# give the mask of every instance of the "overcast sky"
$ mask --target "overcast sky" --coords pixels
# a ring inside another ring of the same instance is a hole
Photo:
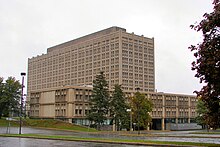
[[[156,89],[161,92],[178,93],[192,94],[194,90],[199,90],[201,86],[191,70],[191,63],[194,59],[193,55],[187,48],[192,44],[196,44],[202,40],[201,34],[190,29],[190,25],[200,21],[204,13],[213,11],[212,0],[107,0],[20,0],[0,0],[0,76],[5,78],[12,76],[21,81],[20,73],[24,71],[27,72],[27,64],[28,58],[46,53],[47,48],[112,26],[118,26],[126,29],[129,33],[133,32],[138,35],[143,35],[147,37],[154,37],[155,41]]]

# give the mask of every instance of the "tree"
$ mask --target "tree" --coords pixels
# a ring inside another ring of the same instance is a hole
[[[116,84],[114,88],[113,95],[112,93],[112,98],[110,103],[111,109],[111,114],[113,117],[114,122],[115,120],[116,127],[117,129],[115,130],[120,130],[122,128],[128,128],[129,124],[128,121],[129,123],[129,115],[127,111],[127,110],[129,107],[127,103],[126,104],[126,99],[124,94],[122,90],[120,85]]]
[[[95,80],[93,82],[93,87],[91,99],[89,100],[90,106],[90,112],[87,116],[89,120],[95,123],[95,127],[96,125],[98,130],[99,130],[101,125],[104,123],[107,118],[109,112],[110,98],[108,88],[108,84],[106,80],[105,79],[104,74],[103,72],[99,72],[101,73],[97,75]]]
[[[0,78],[0,119],[2,115],[8,116],[9,115],[9,111],[18,111],[20,96],[21,98],[21,84],[13,77],[8,77],[8,80],[7,78],[6,83],[3,83],[3,78]]]
[[[197,123],[200,125],[202,125],[203,129],[206,124],[205,116],[207,112],[207,107],[206,109],[205,104],[200,98],[197,102],[196,109],[197,115],[196,119],[195,117]]]
[[[196,59],[196,60],[192,62],[192,70],[196,71],[195,77],[199,78],[200,79],[200,83],[204,83],[205,86],[199,91],[194,91],[196,92],[198,97],[200,97],[207,109],[207,111],[205,115],[207,120],[205,121],[209,122],[210,127],[215,128],[219,126],[220,126],[220,70],[220,4],[219,0],[214,0],[213,5],[214,3],[214,8],[213,12],[209,14],[205,13],[204,18],[199,24],[195,25],[191,25],[191,29],[192,28],[197,31],[197,32],[202,31],[203,35],[203,42],[199,43],[195,46],[196,45],[192,45],[188,48],[193,52]]]
[[[138,127],[138,131],[140,127],[144,128],[145,130],[146,128],[151,121],[151,117],[149,113],[150,111],[151,113],[153,105],[152,101],[151,101],[144,96],[146,95],[139,93],[141,92],[136,92],[132,98],[131,96],[131,106],[133,114],[133,122],[137,122],[136,123]]]
[[[4,109],[3,98],[4,100],[4,86],[3,79],[4,78],[0,77],[0,120]]]

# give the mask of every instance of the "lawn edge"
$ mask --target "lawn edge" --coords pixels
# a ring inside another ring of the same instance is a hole
[[[149,146],[147,145],[154,146],[168,146],[177,147],[181,146],[186,147],[205,146],[215,146],[219,144],[215,144],[205,143],[201,144],[192,142],[193,143],[189,142],[188,141],[189,145],[179,145],[176,143],[182,143],[180,142],[171,142],[161,141],[155,142],[155,141],[137,142],[130,142],[127,140],[118,140],[100,139],[98,140],[97,138],[91,139],[93,138],[85,138],[73,137],[61,136],[57,136],[58,137],[65,137],[63,138],[52,138],[51,139],[52,135],[43,135],[36,134],[31,136],[22,136],[26,134],[24,134],[18,135],[20,134],[0,134],[0,137],[9,137],[26,138],[39,139],[56,140],[69,141],[86,142],[103,143],[121,144],[132,145],[140,145]],[[52,136],[56,136],[56,135],[54,135]]]

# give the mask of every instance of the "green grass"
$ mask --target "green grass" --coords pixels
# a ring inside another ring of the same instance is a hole
[[[179,136],[174,135],[160,134],[140,134],[142,135],[134,134],[127,134],[123,133],[125,134],[119,134],[122,136],[137,136],[152,137],[162,137],[177,138],[204,138],[204,137],[204,136],[198,136],[194,135],[190,136],[186,135],[188,136],[182,135],[184,136],[178,135]],[[205,136],[205,137],[206,138],[220,138],[220,137],[213,137],[212,135],[208,136],[209,135]],[[192,134],[194,133],[189,133]]]
[[[14,126],[15,127],[19,126],[18,122],[12,121],[5,120],[7,119],[3,118],[1,119],[0,120],[0,126],[3,127],[7,127],[9,124],[9,123],[10,121],[10,125],[10,126]]]
[[[88,127],[80,126],[69,123],[63,121],[57,120],[48,120],[32,119],[28,119],[24,121],[24,125],[26,126],[33,127],[37,127],[50,128],[66,130],[78,131],[89,132],[87,131],[92,132],[96,132],[96,130],[92,128],[87,129],[89,128]]]
[[[92,128],[87,129],[89,128],[88,127],[80,126],[69,123],[63,121],[50,119],[40,120],[42,119],[22,119],[22,126],[31,127],[37,127],[51,129],[67,130],[74,131],[91,132],[96,132],[96,130]],[[9,126],[8,125],[8,121],[6,119],[2,118],[1,120],[0,118],[0,126],[5,127]],[[19,121],[10,121],[11,126],[19,126]]]
[[[213,132],[193,132],[189,134],[220,134],[220,132],[216,132],[212,131]]]
[[[1,137],[19,137],[30,138],[47,139],[65,140],[72,141],[83,141],[98,142],[115,143],[119,143],[134,144],[151,145],[155,144],[160,145],[181,145],[198,146],[215,146],[218,144],[206,143],[199,143],[185,142],[181,142],[163,141],[155,141],[137,140],[132,140],[116,139],[112,139],[94,138],[82,138],[74,136],[57,136],[47,135],[29,134],[20,134],[22,135],[16,134],[0,134]]]

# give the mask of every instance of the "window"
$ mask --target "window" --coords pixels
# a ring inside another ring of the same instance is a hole
[[[80,116],[82,114],[82,110],[80,108],[79,112]]]
[[[75,109],[75,113],[77,116],[78,112],[78,109]]]

